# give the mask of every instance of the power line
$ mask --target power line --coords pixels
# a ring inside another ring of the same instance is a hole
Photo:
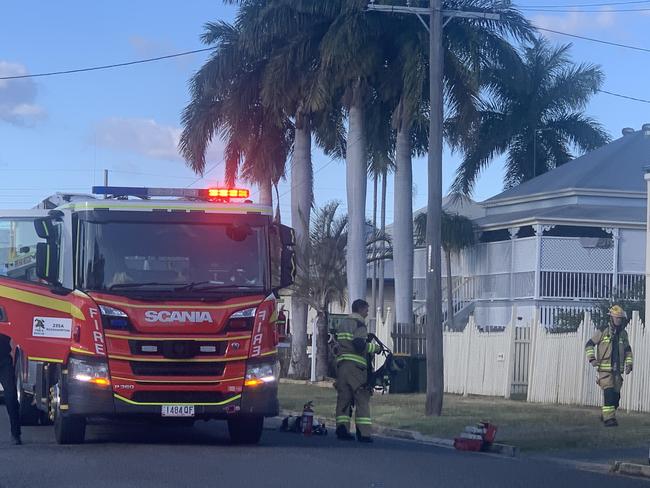
[[[180,57],[208,51],[213,50],[214,49],[210,47],[161,56],[126,62],[99,66],[57,71],[23,75],[5,76],[0,77],[0,80],[10,80],[41,77],[45,77],[77,73],[110,69],[146,63]]]
[[[517,9],[523,11],[536,12],[559,13],[571,13],[575,12],[584,13],[618,13],[645,12],[650,11],[650,8],[642,8],[620,9],[561,9],[539,8],[521,7]]]
[[[551,5],[534,5],[516,6],[517,9],[528,8],[569,8],[578,7],[576,8],[585,7],[612,6],[628,5],[635,4],[646,4],[650,3],[650,0],[635,0],[633,1],[611,2],[590,3],[580,4]]]
[[[616,93],[605,90],[598,90],[598,92],[621,98],[650,104],[650,100],[646,99],[644,99],[628,96]]]
[[[200,181],[205,178],[207,174],[211,173],[213,171],[222,164],[223,164],[224,160],[222,160],[214,165],[203,173],[200,177],[197,178],[192,182],[187,185],[186,188],[189,188]]]
[[[542,31],[549,32],[565,36],[589,41],[612,46],[634,50],[642,52],[650,53],[650,48],[646,48],[642,47],[623,44],[610,41],[583,36],[575,34],[568,33],[546,28],[535,26],[536,29]]]

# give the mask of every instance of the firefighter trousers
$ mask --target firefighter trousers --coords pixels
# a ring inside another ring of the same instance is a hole
[[[11,435],[14,437],[20,437],[21,433],[19,407],[17,396],[15,372],[14,371],[14,367],[11,360],[7,361],[0,361],[0,383],[4,391],[4,401],[10,421],[11,431]]]
[[[355,423],[358,434],[364,437],[370,436],[372,429],[372,422],[370,414],[370,404],[371,392],[367,385],[367,369],[351,361],[341,361],[337,367],[337,377],[335,386],[337,393],[336,420],[337,426],[344,425],[349,431],[353,405],[355,409]]]
[[[616,418],[616,410],[618,409],[620,401],[620,394],[623,382],[622,376],[618,373],[601,372],[599,375],[598,385],[603,389],[603,396],[604,398],[602,410],[602,419],[605,421]]]

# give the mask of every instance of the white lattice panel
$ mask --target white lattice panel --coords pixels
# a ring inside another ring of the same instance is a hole
[[[591,245],[594,241],[583,241],[579,238],[542,238],[541,266],[542,270],[575,271],[608,272],[613,272],[613,246],[608,248],[592,247],[584,247],[583,243]]]

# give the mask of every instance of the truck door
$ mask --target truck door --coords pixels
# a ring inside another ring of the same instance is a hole
[[[64,232],[65,220],[60,220],[53,225],[54,233],[47,238],[39,237],[35,227],[37,219],[48,217],[47,210],[15,211],[0,211],[0,333],[11,337],[23,360],[54,362],[60,362],[69,350],[73,319],[81,312],[70,303],[71,295],[65,296],[53,293],[53,286],[38,278],[36,270],[37,245],[47,243],[58,245],[61,251],[52,255],[52,266],[63,268],[64,256],[62,241],[66,233]]]

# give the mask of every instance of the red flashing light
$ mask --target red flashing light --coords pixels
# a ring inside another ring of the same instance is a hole
[[[251,192],[247,189],[227,188],[209,188],[208,191],[208,198],[248,198]]]

